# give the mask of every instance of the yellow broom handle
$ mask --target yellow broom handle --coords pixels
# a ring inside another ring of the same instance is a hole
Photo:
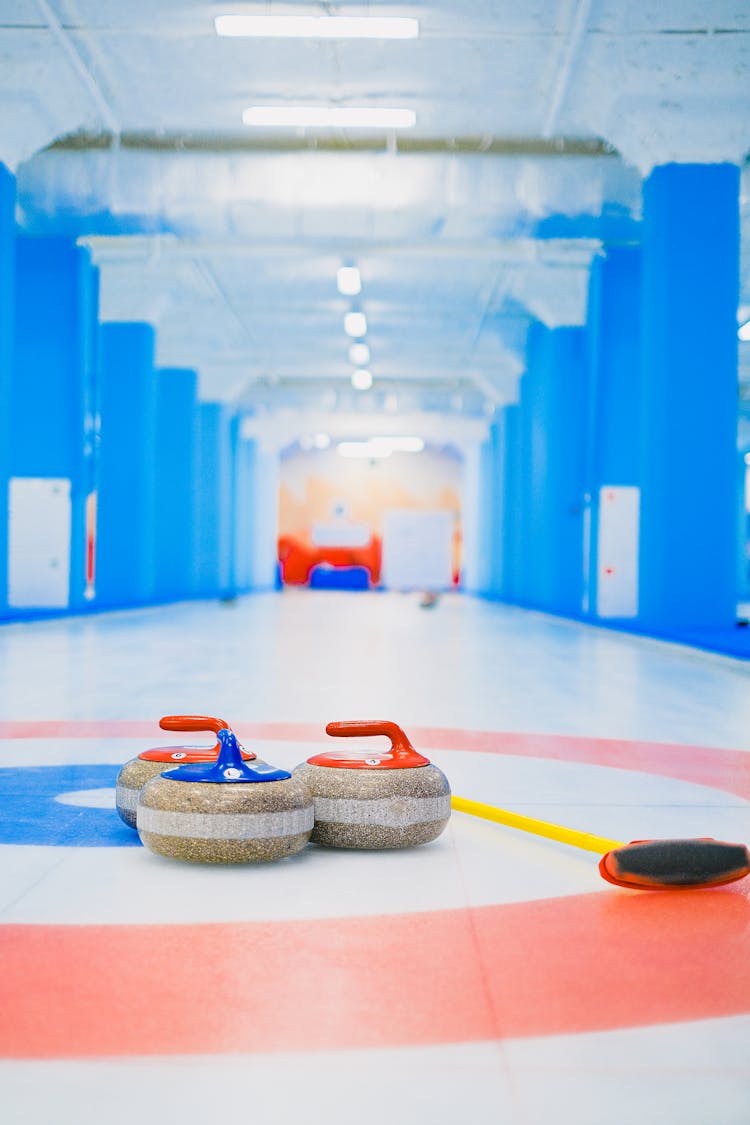
[[[451,804],[453,809],[524,831],[558,841],[569,845],[600,854],[604,854],[612,850],[623,846],[623,842],[608,839],[548,822],[514,813],[486,804],[453,795],[451,799]]]

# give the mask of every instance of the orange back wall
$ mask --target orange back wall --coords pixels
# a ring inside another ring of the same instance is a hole
[[[327,450],[298,451],[284,457],[281,464],[279,514],[279,536],[310,545],[313,524],[333,522],[343,505],[347,520],[367,525],[372,536],[381,537],[384,511],[391,508],[406,508],[425,511],[448,510],[454,513],[457,543],[460,538],[460,497],[462,462],[455,454],[427,449],[419,454],[394,453],[388,458],[376,460],[351,460],[340,457],[333,446]]]

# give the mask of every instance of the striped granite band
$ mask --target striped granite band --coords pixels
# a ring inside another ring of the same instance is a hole
[[[360,825],[376,825],[397,828],[426,823],[449,817],[451,812],[450,793],[436,797],[397,797],[373,800],[339,799],[315,797],[315,820],[321,822]]]
[[[140,793],[140,788],[133,788],[118,784],[116,787],[116,806],[131,812],[135,812],[136,810]]]
[[[154,809],[140,805],[137,811],[137,826],[139,830],[157,835],[201,839],[241,840],[246,839],[263,839],[295,835],[312,830],[314,823],[314,810],[311,804],[305,808],[250,814],[189,813]]]

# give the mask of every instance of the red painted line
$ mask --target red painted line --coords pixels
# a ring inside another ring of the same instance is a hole
[[[383,917],[188,926],[71,926],[11,925],[1,928],[0,1056],[7,1058],[66,1058],[359,1048],[464,1042],[602,1030],[727,1016],[750,1011],[750,959],[746,953],[750,903],[736,888],[687,894],[599,894],[498,906]]]
[[[470,731],[446,728],[409,727],[409,735],[416,748],[426,750],[455,750],[547,759],[595,765],[649,773],[707,786],[750,800],[750,752],[746,751],[676,744],[538,733]],[[87,738],[115,739],[122,738],[150,738],[155,745],[164,745],[166,740],[156,721],[106,720],[47,720],[43,721],[0,721],[0,739]],[[249,744],[253,739],[309,742],[332,745],[321,724],[303,723],[263,723],[241,722],[233,725],[240,737]]]
[[[750,800],[750,752],[688,745],[552,734],[511,732],[455,731],[438,728],[409,728],[411,741],[420,749],[453,749],[582,763],[654,774],[715,788]]]
[[[129,738],[150,738],[161,744],[165,744],[169,736],[158,727],[158,719],[146,720],[70,720],[0,721],[0,739],[29,739],[60,738],[73,739],[106,738],[110,739]],[[300,723],[244,723],[232,726],[242,737],[275,740],[329,741],[322,724]]]

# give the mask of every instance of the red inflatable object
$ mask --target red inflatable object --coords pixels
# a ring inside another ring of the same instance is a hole
[[[380,582],[381,562],[381,540],[379,536],[373,536],[369,543],[362,547],[318,547],[289,536],[281,536],[278,541],[278,553],[283,583],[293,585],[309,585],[311,571],[316,565],[325,564],[335,567],[362,566],[369,572],[371,585],[376,585]]]

